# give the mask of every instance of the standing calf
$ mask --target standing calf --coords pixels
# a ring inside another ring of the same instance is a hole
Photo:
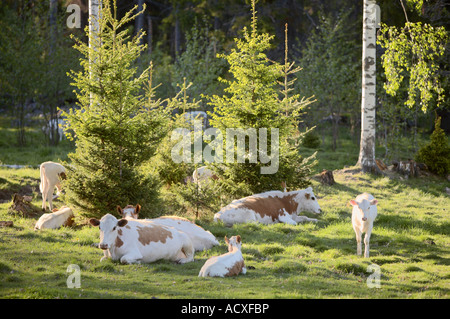
[[[237,275],[240,273],[246,274],[246,269],[241,251],[241,238],[238,234],[238,236],[234,236],[229,239],[225,235],[225,240],[228,245],[229,252],[225,254],[218,256],[214,256],[207,260],[201,269],[199,273],[199,277],[205,277],[209,276],[214,277],[214,276],[218,277],[231,276]]]
[[[52,199],[53,201],[53,193],[55,186],[57,189],[57,195],[59,195],[61,191],[60,179],[66,179],[65,168],[61,164],[49,161],[41,164],[40,167],[40,192],[41,190],[43,200],[42,204],[42,208],[45,212],[46,206],[46,201],[48,200],[50,210],[53,210]]]
[[[362,233],[365,233],[364,241],[365,245],[364,257],[369,258],[369,243],[374,221],[377,215],[377,206],[378,201],[371,195],[367,193],[364,193],[357,196],[355,200],[350,200],[349,203],[353,206],[352,215],[352,224],[356,235],[357,245],[357,255],[361,255],[362,251],[361,243],[361,239]]]

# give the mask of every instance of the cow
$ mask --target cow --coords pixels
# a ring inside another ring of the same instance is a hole
[[[150,263],[161,259],[173,261],[182,264],[194,261],[194,251],[192,243],[190,239],[186,234],[171,227],[160,225],[148,220],[138,220],[118,219],[110,214],[106,214],[99,220],[92,217],[89,221],[92,226],[98,226],[100,230],[100,242],[98,247],[106,252],[105,256],[99,261],[102,261],[109,257],[113,260],[120,260],[122,264],[145,263]]]
[[[322,212],[311,187],[302,190],[286,192],[276,191],[271,191],[259,194],[252,195],[232,202],[228,205],[222,208],[219,212],[214,215],[214,222],[220,220],[227,226],[231,226],[238,223],[257,222],[265,224],[269,224],[281,222],[294,225],[298,223],[307,221],[316,222],[319,220],[302,216],[298,216],[299,212],[306,211],[318,214]]]
[[[47,213],[42,215],[39,219],[35,225],[35,230],[46,229],[56,229],[62,226],[72,226],[73,222],[74,215],[72,211],[69,207],[63,206],[58,210],[54,209],[52,213]]]
[[[40,190],[42,194],[43,201],[42,202],[42,210],[45,211],[46,209],[46,201],[48,201],[50,210],[53,210],[53,204],[52,204],[54,188],[57,187],[57,196],[61,193],[61,188],[60,179],[66,179],[65,168],[61,164],[49,161],[41,164],[40,167]]]
[[[377,215],[377,208],[378,200],[374,198],[371,194],[364,193],[357,196],[354,200],[350,200],[349,204],[353,206],[352,211],[352,225],[355,232],[357,244],[357,255],[362,255],[362,246],[361,241],[362,233],[365,233],[364,241],[365,245],[364,257],[367,258],[369,257],[370,242],[370,238],[373,227],[373,223]]]
[[[189,236],[192,242],[195,251],[201,251],[210,249],[214,246],[219,245],[219,243],[215,237],[211,232],[205,230],[188,219],[176,216],[160,216],[162,217],[151,219],[146,219],[158,224],[172,227],[185,233]],[[138,219],[139,213],[141,207],[138,203],[136,206],[128,205],[123,209],[119,206],[117,206],[117,210],[122,218],[131,220],[134,219]]]
[[[241,252],[242,241],[240,235],[231,237],[229,240],[225,235],[225,241],[228,245],[228,253],[219,256],[215,256],[208,259],[202,267],[199,273],[198,277],[205,277],[209,276],[214,277],[225,277],[238,275],[239,273],[246,274],[246,269],[243,256]]]

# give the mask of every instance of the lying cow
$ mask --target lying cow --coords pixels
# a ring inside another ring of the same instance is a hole
[[[61,191],[61,187],[60,180],[66,178],[65,172],[66,172],[65,168],[61,164],[49,161],[41,164],[40,167],[40,192],[41,190],[43,200],[42,204],[42,208],[45,212],[46,208],[46,201],[48,201],[50,210],[53,210],[53,206],[52,204],[54,188],[57,187],[57,195],[59,195]]]
[[[157,224],[149,220],[131,220],[123,219],[117,220],[117,218],[110,214],[106,214],[100,220],[92,218],[89,222],[94,226],[99,226],[100,232],[100,239],[99,248],[106,250],[108,256],[104,256],[101,260],[102,261],[109,256],[114,260],[118,260],[122,263],[128,264],[141,262],[148,263],[163,259],[183,263],[192,262],[194,259],[194,250],[190,238],[184,233],[175,229],[175,228]]]
[[[73,223],[73,219],[74,215],[72,211],[69,207],[64,206],[57,210],[56,209],[51,213],[47,213],[42,215],[37,222],[34,229],[36,230],[41,229],[55,229],[59,228],[63,226],[68,226],[70,227]]]
[[[372,195],[367,193],[364,193],[357,196],[354,200],[350,200],[349,203],[353,206],[352,213],[352,222],[353,228],[355,232],[357,243],[357,255],[362,255],[362,246],[361,241],[362,233],[365,233],[364,241],[365,245],[364,257],[369,258],[369,248],[370,238],[373,227],[373,223],[377,215],[377,206],[378,201]]]
[[[228,245],[228,253],[219,256],[215,256],[208,259],[202,267],[199,273],[198,277],[205,277],[209,276],[214,277],[224,277],[237,275],[241,273],[246,275],[246,269],[243,256],[241,252],[241,247],[242,245],[241,238],[238,234],[238,236],[234,236],[229,239],[225,236],[225,241]]]
[[[313,192],[310,186],[307,189],[289,192],[271,191],[246,197],[235,201],[224,207],[220,211],[214,215],[214,222],[221,220],[227,226],[231,226],[238,223],[257,222],[265,224],[270,224],[280,222],[295,225],[300,222],[310,221],[317,222],[317,219],[309,218],[305,216],[297,216],[300,212],[305,211],[312,212],[317,214],[321,213],[321,209]]]
[[[189,236],[192,242],[195,251],[201,251],[209,249],[216,245],[219,245],[219,243],[215,237],[211,232],[205,230],[201,227],[192,222],[188,219],[176,216],[164,216],[149,220],[157,224],[172,227],[185,233]],[[122,209],[120,206],[117,206],[117,210],[120,215],[125,219],[131,220],[134,219],[138,219],[139,213],[141,207],[138,203],[136,207],[129,205]]]

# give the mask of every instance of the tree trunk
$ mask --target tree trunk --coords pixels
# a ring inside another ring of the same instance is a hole
[[[101,0],[89,0],[89,49],[92,49],[93,45],[92,41],[94,40],[94,36],[99,30],[99,14],[101,7]],[[93,97],[91,92],[90,97],[91,102],[91,106],[92,104]],[[89,61],[90,65],[93,63],[92,59],[90,56]],[[92,78],[92,71],[90,71],[90,78]]]
[[[362,85],[361,120],[361,132],[360,151],[359,158],[357,163],[361,168],[363,172],[374,172],[377,168],[375,161],[375,142],[376,122],[375,118],[376,100],[376,26],[377,6],[374,0],[364,0],[363,15],[363,28]]]
[[[141,32],[142,32],[144,27],[144,14],[139,14],[135,19],[135,34],[138,35],[140,31]],[[138,6],[138,12],[141,12],[143,9],[143,5],[144,1],[142,0],[135,0],[135,2]],[[143,39],[142,37],[139,44],[143,44]]]

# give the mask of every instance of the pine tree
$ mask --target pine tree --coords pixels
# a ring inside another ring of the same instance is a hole
[[[139,44],[143,33],[131,39],[128,29],[121,29],[125,24],[143,12],[133,15],[136,6],[121,19],[117,20],[116,0],[111,6],[110,1],[103,1],[103,5],[98,23],[98,30],[90,34],[87,27],[85,31],[89,38],[90,45],[77,40],[75,47],[84,56],[81,60],[82,71],[77,72],[71,71],[69,75],[73,79],[80,108],[72,110],[66,114],[68,122],[68,137],[76,140],[76,151],[68,155],[72,163],[66,165],[68,172],[65,184],[66,194],[66,201],[79,210],[81,215],[98,217],[115,210],[116,205],[142,204],[145,215],[153,205],[145,205],[156,199],[157,193],[156,182],[141,172],[143,163],[153,155],[159,142],[167,132],[165,124],[168,116],[162,108],[159,100],[153,100],[153,89],[150,83],[145,90],[149,75],[149,68],[137,75],[137,68],[133,64],[146,47]]]
[[[230,196],[237,197],[279,188],[282,181],[286,181],[290,187],[295,188],[307,185],[306,176],[311,170],[311,163],[298,155],[298,150],[291,147],[287,140],[297,134],[296,116],[292,116],[293,111],[292,106],[298,109],[305,105],[304,101],[298,104],[288,95],[290,83],[286,83],[281,93],[278,84],[280,79],[291,70],[288,63],[284,66],[268,59],[265,53],[271,46],[271,42],[274,37],[266,33],[259,33],[257,29],[257,20],[255,6],[255,1],[252,1],[252,11],[251,30],[243,27],[243,38],[235,39],[236,48],[233,48],[229,54],[219,54],[230,64],[229,71],[233,77],[229,80],[219,78],[226,86],[223,96],[212,95],[209,104],[215,107],[211,117],[210,124],[222,132],[225,146],[227,144],[226,129],[235,128],[257,132],[259,143],[261,136],[261,129],[267,129],[267,153],[261,152],[261,143],[257,152],[258,157],[247,145],[245,151],[246,163],[231,162],[227,159],[220,163],[210,163],[211,168],[221,177],[217,180]],[[276,171],[268,174],[263,173],[263,168],[268,166],[260,160],[262,155],[271,157],[279,163]],[[274,154],[268,154],[272,148],[272,143],[277,143],[279,158],[274,159]],[[273,140],[273,133],[278,130],[278,140]],[[230,141],[236,151],[237,143]],[[229,148],[224,153],[228,156]],[[253,156],[256,161],[249,160]]]

